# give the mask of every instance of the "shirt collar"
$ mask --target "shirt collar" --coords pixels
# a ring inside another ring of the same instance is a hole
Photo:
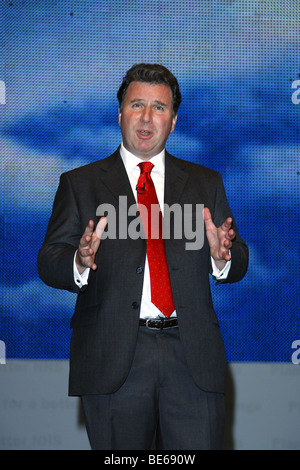
[[[120,154],[128,174],[132,173],[139,163],[141,163],[143,160],[137,157],[126,149],[122,142],[120,149]],[[165,172],[165,151],[164,149],[158,154],[151,158],[151,162],[153,163],[154,167],[152,171],[159,172],[163,177]]]

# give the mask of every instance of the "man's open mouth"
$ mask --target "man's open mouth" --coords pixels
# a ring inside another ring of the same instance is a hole
[[[146,130],[139,130],[139,133],[144,136],[148,136],[151,135],[151,132]]]

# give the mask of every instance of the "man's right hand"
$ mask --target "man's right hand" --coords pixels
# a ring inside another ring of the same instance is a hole
[[[103,216],[99,221],[95,229],[94,230],[95,225],[93,221],[94,220],[90,220],[86,228],[84,233],[81,237],[77,252],[75,261],[79,273],[82,274],[85,269],[88,268],[95,270],[97,269],[97,265],[95,263],[95,256],[98,250],[101,241],[101,237],[107,224],[107,219]]]

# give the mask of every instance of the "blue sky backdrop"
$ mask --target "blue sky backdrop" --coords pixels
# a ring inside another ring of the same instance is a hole
[[[37,276],[36,257],[44,236],[60,174],[64,171],[110,155],[120,143],[120,133],[117,121],[118,107],[116,92],[127,69],[137,62],[155,62],[164,64],[177,76],[182,90],[183,99],[175,132],[170,137],[166,148],[176,156],[202,164],[222,173],[229,201],[240,230],[250,249],[250,269],[243,281],[231,286],[212,286],[215,307],[220,321],[229,361],[291,361],[291,343],[300,337],[298,268],[299,264],[299,178],[300,106],[292,103],[292,83],[300,77],[300,10],[294,7],[295,2],[278,0],[250,1],[241,0],[138,1],[2,0],[0,7],[1,20],[0,77],[6,84],[6,104],[0,107],[1,222],[0,319],[0,339],[5,341],[8,358],[67,358],[70,334],[69,323],[75,301],[75,295],[45,287]]]

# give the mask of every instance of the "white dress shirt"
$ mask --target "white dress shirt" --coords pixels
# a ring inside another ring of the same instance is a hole
[[[165,150],[150,159],[154,166],[151,172],[151,176],[155,187],[158,199],[163,214],[164,202],[165,160]],[[144,271],[144,279],[140,315],[141,318],[155,318],[163,315],[151,301],[150,275],[147,256]],[[138,165],[142,160],[137,157],[125,149],[125,147],[121,144],[120,152],[132,189],[135,199],[137,200],[136,186],[140,175],[140,169]],[[74,278],[77,285],[81,287],[88,283],[89,269],[87,269],[80,275],[77,269],[74,256]],[[213,276],[217,279],[226,279],[231,265],[231,261],[227,262],[224,268],[220,271],[216,266],[212,257]],[[171,316],[176,316],[176,311],[174,311]],[[98,269],[102,269],[100,265]]]

